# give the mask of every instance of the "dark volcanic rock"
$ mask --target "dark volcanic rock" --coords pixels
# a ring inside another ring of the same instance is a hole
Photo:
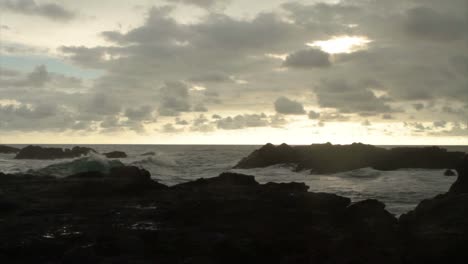
[[[297,164],[297,170],[302,170],[309,169],[314,173],[334,173],[370,167],[380,170],[393,170],[403,168],[429,168],[433,169],[454,168],[458,160],[462,159],[464,152],[449,152],[444,149],[436,147],[412,148],[414,147],[387,149],[356,143],[349,145],[333,145],[329,143],[326,144],[315,144],[308,146],[289,146],[285,144],[276,147],[270,144],[268,144],[252,153],[237,164],[235,168],[246,168],[264,167],[284,163],[292,163]]]
[[[265,167],[277,164],[290,163],[297,162],[300,158],[299,153],[293,148],[285,144],[279,146],[275,146],[269,143],[264,146],[257,150],[256,150],[247,157],[241,160],[234,168],[248,168]]]
[[[227,173],[225,172],[217,177],[205,179],[203,178],[195,180],[190,182],[184,183],[174,186],[174,188],[203,188],[224,187],[229,188],[238,186],[249,187],[255,187],[260,184],[255,180],[254,176],[240,174],[234,173]]]
[[[71,149],[53,148],[49,148],[37,146],[28,146],[22,149],[21,149],[19,153],[15,156],[15,159],[39,159],[43,160],[48,159],[56,159],[73,158],[78,157],[89,154],[91,152],[96,152],[93,149],[85,147],[80,147],[76,146]]]
[[[17,153],[21,150],[20,149],[8,146],[2,145],[0,145],[0,153],[7,154]]]
[[[400,217],[400,236],[402,237],[405,259],[406,263],[465,263],[468,258],[468,252],[466,246],[468,242],[468,160],[466,156],[457,167],[458,178],[450,189],[448,193],[439,195],[432,199],[428,199],[423,201],[412,211]]]
[[[108,158],[126,158],[128,157],[126,153],[121,151],[115,151],[111,152],[105,153],[102,154]]]
[[[448,169],[444,172],[444,176],[450,176],[448,177],[455,176],[456,176],[456,174],[453,170],[449,169]]]
[[[415,210],[397,219],[385,210],[385,205],[377,200],[367,200],[351,204],[350,199],[333,194],[307,192],[308,187],[302,183],[275,183],[259,184],[253,176],[231,173],[223,173],[217,177],[197,180],[169,188],[152,180],[148,172],[136,167],[121,167],[112,169],[109,173],[91,172],[76,174],[64,179],[26,175],[0,175],[0,261],[7,263],[235,263],[321,263],[325,264],[376,263],[465,263],[468,256],[468,194],[466,190],[466,162],[458,166],[458,186],[449,193],[421,202]]]
[[[130,197],[141,196],[149,192],[167,189],[168,187],[151,179],[150,173],[146,170],[131,166],[113,167],[108,174],[100,172],[94,171],[80,173],[66,177],[61,183],[53,186],[46,192],[55,197],[64,197],[76,199],[84,199],[95,198],[108,199],[105,197]]]
[[[466,155],[459,163],[456,169],[458,176],[457,180],[455,182],[451,187],[448,193],[455,194],[468,193],[468,155]]]

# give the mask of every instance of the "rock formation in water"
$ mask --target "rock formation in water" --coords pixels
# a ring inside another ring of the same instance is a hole
[[[388,149],[357,143],[349,145],[334,145],[327,143],[325,144],[315,144],[308,146],[289,146],[285,144],[277,146],[268,144],[257,150],[241,160],[234,168],[244,169],[262,167],[285,163],[292,163],[297,165],[297,170],[311,170],[312,173],[334,173],[369,167],[380,170],[393,170],[405,168],[416,168],[439,169],[454,168],[456,164],[463,156],[464,152],[448,152],[447,150],[437,147],[401,147]]]
[[[400,217],[400,231],[402,243],[403,253],[406,263],[465,263],[468,258],[468,253],[467,249],[468,241],[468,155],[458,163],[457,169],[458,178],[447,193],[439,195],[434,198],[422,201],[414,210]]]
[[[113,152],[104,153],[102,154],[108,158],[116,159],[117,158],[126,158],[128,157],[126,153],[121,151],[111,151]]]
[[[91,148],[83,147],[76,146],[71,149],[53,148],[44,147],[38,146],[32,146],[32,145],[24,148],[19,151],[15,157],[15,159],[38,159],[42,160],[51,159],[57,159],[74,158],[86,155],[92,152],[95,153],[96,151]]]
[[[2,145],[0,145],[0,153],[3,154],[10,154],[17,153],[21,150],[19,149],[14,147]]]

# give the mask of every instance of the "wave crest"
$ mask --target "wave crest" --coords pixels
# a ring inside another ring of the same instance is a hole
[[[56,163],[34,171],[29,171],[29,173],[62,177],[84,172],[91,171],[98,171],[104,173],[108,173],[111,168],[115,167],[124,166],[122,162],[118,160],[112,160],[108,159],[102,155],[94,153],[90,153],[89,155],[71,160],[63,162]]]

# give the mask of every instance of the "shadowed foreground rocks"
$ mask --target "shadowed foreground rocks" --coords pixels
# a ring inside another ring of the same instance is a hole
[[[248,156],[241,160],[234,168],[245,169],[271,166],[272,165],[289,163],[297,165],[297,170],[309,170],[313,173],[335,173],[369,167],[379,170],[393,170],[405,168],[450,169],[455,167],[457,163],[465,154],[462,152],[450,152],[442,148],[436,147],[400,147],[389,149],[358,143],[354,143],[350,145],[334,145],[328,143],[324,144],[313,144],[309,146],[290,146],[286,144],[276,146],[268,144],[253,152]]]
[[[258,184],[253,176],[231,173],[224,173],[214,178],[198,180],[170,187],[165,186],[151,179],[147,171],[134,167],[113,168],[108,174],[89,172],[72,175],[64,179],[26,175],[0,175],[0,263],[7,263],[328,263],[465,263],[468,256],[467,245],[468,209],[466,160],[457,167],[458,179],[448,193],[423,202],[413,211],[398,219],[385,210],[385,205],[377,200],[367,200],[352,204],[350,199],[332,194],[307,192],[307,186],[302,183],[276,183]]]

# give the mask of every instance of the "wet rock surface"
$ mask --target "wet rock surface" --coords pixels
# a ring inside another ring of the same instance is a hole
[[[108,173],[90,172],[75,174],[63,179],[30,175],[0,175],[0,262],[5,263],[374,263],[461,263],[467,257],[468,199],[466,184],[466,165],[457,166],[458,179],[449,193],[424,201],[413,211],[398,219],[387,211],[384,204],[376,200],[367,200],[351,204],[350,199],[332,194],[307,192],[308,187],[302,183],[274,183],[260,184],[251,176],[233,173],[224,173],[215,178],[203,179],[170,187],[165,186],[152,179],[147,171],[136,167],[117,167]]]
[[[285,144],[277,146],[268,144],[253,152],[248,156],[241,160],[234,168],[245,169],[252,168],[265,167],[278,164],[292,163],[297,165],[297,170],[309,170],[313,173],[335,173],[369,167],[379,170],[393,170],[405,168],[417,168],[438,169],[455,168],[456,164],[465,154],[462,152],[450,152],[442,148],[436,147],[401,147],[390,149],[386,149],[370,145],[358,143],[354,143],[350,145],[334,145],[328,143],[324,144],[315,144],[308,146],[289,146]]]

